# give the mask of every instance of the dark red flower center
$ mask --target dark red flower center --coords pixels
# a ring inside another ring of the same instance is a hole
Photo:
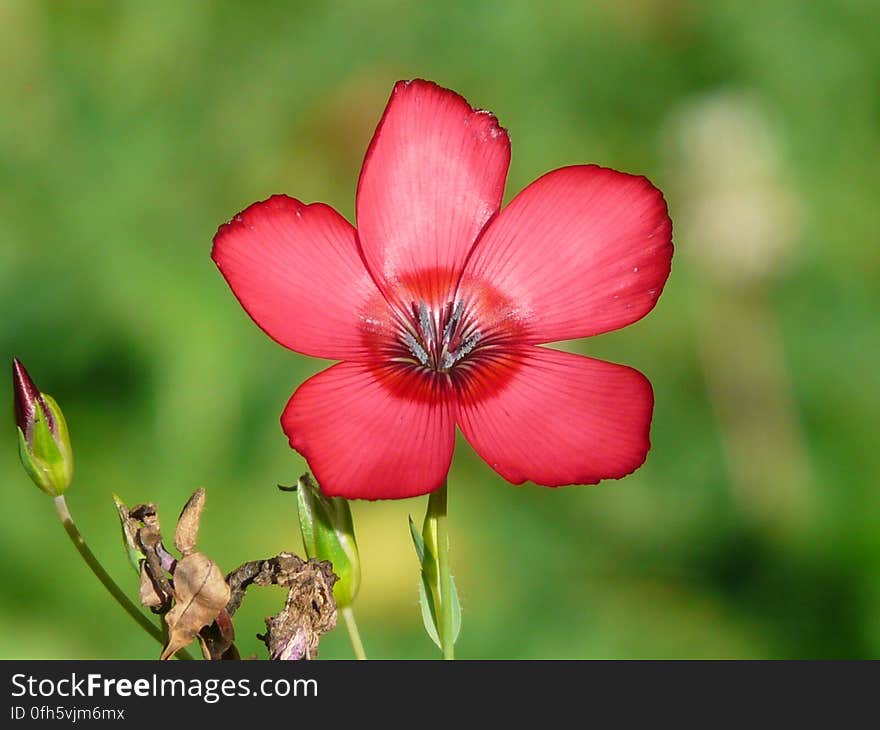
[[[436,372],[447,373],[477,348],[483,336],[474,317],[468,316],[463,301],[449,302],[438,308],[431,308],[425,301],[411,302],[411,312],[400,318],[399,339],[403,352],[392,359],[399,362],[409,362]]]
[[[450,273],[427,270],[399,284],[391,303],[383,298],[376,298],[361,315],[365,343],[374,355],[373,366],[385,375],[384,381],[389,388],[396,389],[397,379],[388,375],[392,372],[404,377],[402,388],[412,375],[421,375],[420,382],[432,384],[423,394],[427,399],[436,397],[435,389],[460,391],[473,388],[477,383],[493,386],[486,393],[502,387],[518,366],[517,347],[523,338],[526,327],[513,303],[486,280],[462,279],[457,282]],[[425,284],[436,281],[444,284],[434,287]]]

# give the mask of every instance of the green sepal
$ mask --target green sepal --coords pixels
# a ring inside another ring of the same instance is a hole
[[[361,574],[359,555],[350,507],[346,499],[326,497],[309,474],[305,474],[299,479],[297,487],[297,503],[301,534],[307,557],[330,561],[338,578],[334,588],[334,597],[339,607],[344,608],[352,604],[358,592]]]
[[[70,449],[66,426],[59,430],[59,434],[63,433],[65,440],[63,441],[53,434],[49,427],[49,421],[42,409],[37,407],[34,418],[30,446],[20,426],[17,430],[19,434],[19,453],[22,464],[32,480],[41,490],[54,497],[65,493],[72,479],[73,470],[72,453]],[[60,414],[57,404],[47,396],[44,396],[53,417]],[[57,421],[63,424],[63,415]]]
[[[298,483],[298,487],[296,491],[297,499],[297,507],[302,541],[307,557],[311,558],[318,556],[318,547],[315,532],[314,524],[315,520],[314,507],[315,498],[310,489],[303,485],[303,479],[301,478]]]
[[[32,431],[31,449],[35,457],[48,464],[56,464],[61,461],[63,457],[61,451],[49,426],[49,421],[41,406],[36,406]]]
[[[72,480],[74,459],[66,420],[60,407],[53,397],[43,392],[42,397],[53,418],[55,429],[54,440],[64,463],[70,479]]]
[[[51,496],[55,496],[46,486],[49,482],[48,477],[45,473],[39,462],[33,459],[29,450],[25,436],[21,428],[17,428],[19,439],[19,454],[21,462],[26,472],[33,482],[43,491]]]

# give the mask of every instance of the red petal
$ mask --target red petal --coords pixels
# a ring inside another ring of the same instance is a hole
[[[293,448],[304,456],[323,490],[327,495],[361,499],[394,499],[421,495],[435,490],[443,484],[450,466],[454,443],[454,405],[442,390],[440,382],[421,373],[390,367],[375,369],[367,365],[345,362],[333,366],[306,381],[291,398],[280,420]]]
[[[469,378],[460,391],[458,422],[465,436],[480,456],[508,481],[518,484],[528,480],[546,486],[596,483],[605,478],[620,478],[632,472],[644,462],[650,446],[649,434],[653,405],[651,384],[642,374],[632,368],[545,348],[527,346]]]
[[[212,257],[245,310],[268,335],[288,348],[308,355],[337,359],[356,356],[365,350],[361,315],[380,295],[360,256],[355,229],[333,209],[323,204],[305,205],[290,197],[278,195],[252,205],[220,228],[214,239]]]
[[[491,113],[475,110],[459,95],[427,81],[397,82],[366,155],[357,191],[357,224],[362,248],[369,268],[391,300],[401,280],[421,276],[419,288],[426,301],[444,304],[480,231],[500,207],[510,156],[509,137]]]
[[[489,281],[515,304],[520,321],[526,325],[528,341],[539,343],[589,336],[621,328],[641,318],[654,307],[670,271],[672,253],[671,224],[662,194],[646,179],[591,165],[564,168],[548,173],[523,189],[486,229],[465,269],[464,284]]]

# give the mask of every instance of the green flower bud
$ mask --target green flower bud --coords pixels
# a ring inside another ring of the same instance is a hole
[[[67,490],[73,475],[73,456],[66,422],[60,408],[53,398],[39,391],[21,363],[13,358],[14,405],[19,438],[19,454],[25,470],[38,487],[53,497],[61,495]]]
[[[302,538],[307,557],[329,561],[339,579],[334,586],[334,597],[339,608],[344,608],[352,604],[358,592],[361,574],[359,555],[349,503],[343,498],[332,498],[325,496],[309,474],[304,474],[297,482],[297,505]]]

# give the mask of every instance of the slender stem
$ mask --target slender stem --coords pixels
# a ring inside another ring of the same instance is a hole
[[[452,586],[450,575],[448,530],[447,521],[447,485],[444,481],[444,486],[429,495],[428,514],[435,521],[436,529],[437,558],[440,601],[440,636],[444,661],[454,659],[453,615]]]
[[[366,660],[367,658],[360,636],[354,615],[353,610],[351,606],[345,606],[341,611],[349,636],[355,656],[357,660]]]
[[[72,519],[63,494],[54,498],[55,507],[64,528],[73,544],[93,573],[118,603],[150,636],[164,646],[165,642],[162,631],[146,618],[143,614],[129,599],[104,569],[85,541]],[[193,658],[184,650],[179,650],[177,654],[178,658],[185,659]]]

